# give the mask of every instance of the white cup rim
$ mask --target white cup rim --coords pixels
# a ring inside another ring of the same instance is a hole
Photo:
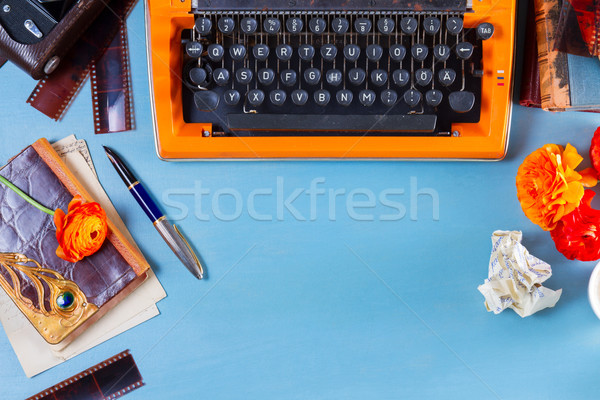
[[[600,261],[594,268],[590,277],[588,288],[588,296],[590,304],[596,316],[600,319]]]

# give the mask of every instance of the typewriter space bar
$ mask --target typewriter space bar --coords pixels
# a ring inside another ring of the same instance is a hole
[[[357,132],[405,132],[432,133],[436,129],[437,115],[420,114],[400,115],[323,115],[289,114],[228,114],[227,119],[229,129],[233,131],[297,131],[320,132],[334,131]]]

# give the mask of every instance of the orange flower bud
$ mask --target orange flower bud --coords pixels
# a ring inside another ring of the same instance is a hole
[[[69,262],[75,262],[79,261],[85,257],[93,254],[99,250],[104,242],[108,232],[107,218],[105,212],[98,203],[85,203],[81,196],[75,196],[68,206],[68,215],[58,208],[54,215],[54,221],[56,228],[56,235],[59,245],[56,251],[57,256]]]

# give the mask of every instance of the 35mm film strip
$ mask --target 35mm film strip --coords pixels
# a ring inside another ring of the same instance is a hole
[[[126,131],[134,129],[134,122],[132,106],[133,100],[131,96],[127,33],[126,25],[122,24],[119,31],[100,59],[92,64],[90,72],[94,113],[94,123],[95,133],[106,133]]]
[[[106,400],[118,398],[144,385],[142,377],[132,356],[128,350],[114,356],[41,392],[25,400]]]
[[[96,133],[107,133],[133,129],[133,114],[129,75],[127,35],[125,21],[137,0],[112,0],[62,61],[56,71],[39,82],[27,101],[35,108],[54,120],[60,120],[92,69],[92,95],[94,110],[94,124]]]

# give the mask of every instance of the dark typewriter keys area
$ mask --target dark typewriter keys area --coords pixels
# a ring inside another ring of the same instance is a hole
[[[183,30],[181,53],[183,70],[182,95],[184,120],[188,123],[213,123],[213,136],[264,136],[365,135],[377,136],[412,135],[450,135],[452,122],[479,122],[481,100],[481,75],[473,71],[483,71],[481,42],[493,33],[493,26],[464,28],[461,12],[435,12],[415,14],[397,11],[382,12],[249,12],[215,11],[207,13],[197,13],[193,29]]]

